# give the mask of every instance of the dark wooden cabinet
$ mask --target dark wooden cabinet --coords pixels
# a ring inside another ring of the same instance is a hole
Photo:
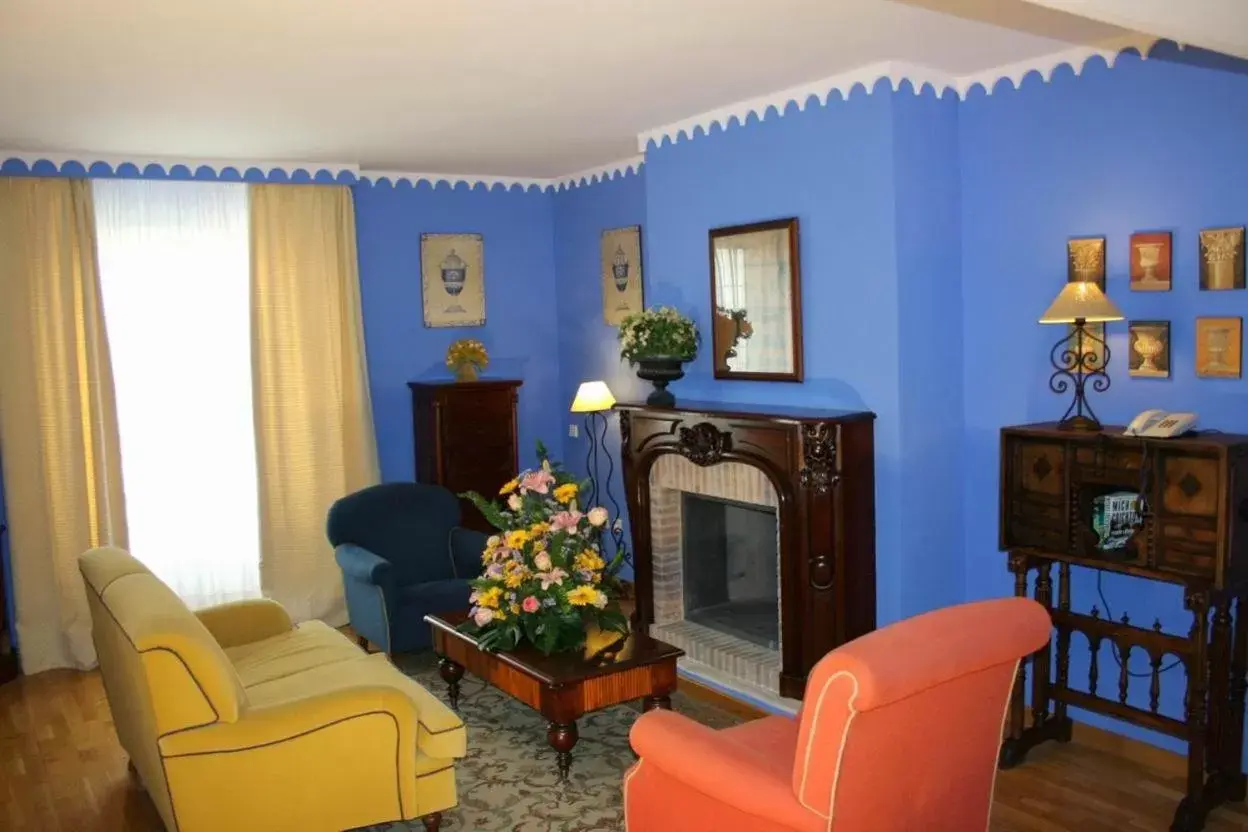
[[[1051,609],[1056,635],[1055,649],[1040,650],[1031,659],[1031,720],[1027,727],[1024,698],[1028,668],[1021,664],[1002,755],[1002,765],[1018,764],[1031,746],[1048,739],[1069,740],[1072,727],[1066,710],[1071,706],[1096,711],[1188,742],[1187,792],[1176,811],[1172,831],[1191,832],[1201,829],[1208,811],[1225,800],[1244,800],[1246,783],[1241,764],[1248,667],[1248,620],[1242,607],[1248,595],[1248,436],[1212,432],[1173,440],[1127,437],[1116,427],[1093,433],[1059,431],[1052,423],[1004,428],[1001,442],[1000,546],[1008,555],[1017,595],[1028,595],[1030,572],[1035,571],[1034,598]],[[1071,566],[1123,573],[1182,586],[1192,623],[1187,633],[1165,633],[1159,623],[1114,621],[1096,607],[1080,612],[1071,608]],[[1168,716],[1159,709],[1162,664],[1176,661],[1185,666],[1187,682],[1183,717]],[[1148,707],[1128,702],[1131,652],[1146,656],[1151,666]],[[1088,679],[1072,679],[1069,667],[1072,637],[1077,648],[1090,647]],[[1111,668],[1100,667],[1107,642],[1121,659]],[[1059,566],[1055,598],[1052,565]]]
[[[809,669],[830,650],[874,629],[876,611],[873,413],[683,402],[672,408],[619,403],[623,472],[634,548],[637,627],[653,625],[654,571],[650,502],[650,471],[659,456],[678,453],[702,468],[733,460],[762,470],[775,489],[778,503],[781,637],[780,695],[801,699]]]
[[[458,494],[471,490],[493,498],[502,485],[516,475],[518,468],[518,439],[517,410],[520,380],[481,380],[476,382],[408,383],[412,393],[416,480],[422,482],[440,484]],[[488,532],[494,531],[477,509],[467,500],[463,500],[463,526]]]

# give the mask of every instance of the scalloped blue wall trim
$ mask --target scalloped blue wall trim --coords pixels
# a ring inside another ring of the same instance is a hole
[[[1152,59],[1244,73],[1247,61],[1149,36],[1134,36],[1109,47],[1077,47],[1058,53],[957,78],[923,66],[898,62],[884,62],[861,67],[842,74],[711,110],[639,133],[638,148],[642,152],[805,111],[815,107],[825,107],[860,96],[889,92],[939,97],[954,96],[962,101],[981,96],[1017,91],[1033,84],[1048,84],[1111,69],[1126,63]]]
[[[538,192],[560,191],[639,174],[645,158],[639,155],[563,177],[538,179],[484,175],[421,173],[359,170],[353,166],[338,165],[314,168],[288,163],[277,164],[179,161],[136,161],[102,160],[90,162],[58,155],[15,151],[0,151],[0,175],[19,176],[51,176],[166,179],[184,181],[226,181],[304,184],[362,184],[375,187],[412,188],[424,190]]]

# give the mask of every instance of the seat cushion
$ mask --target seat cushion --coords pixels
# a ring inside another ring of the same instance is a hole
[[[289,632],[253,643],[230,648],[225,651],[246,689],[336,663],[364,659],[364,653],[345,636],[322,622],[313,620],[302,623]]]

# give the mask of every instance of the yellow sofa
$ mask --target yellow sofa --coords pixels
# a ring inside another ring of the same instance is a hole
[[[80,560],[93,620],[93,634],[117,735],[169,830],[199,832],[340,830],[420,817],[428,829],[437,830],[441,812],[456,805],[453,761],[465,754],[466,732],[461,720],[438,699],[394,668],[383,654],[366,655],[342,634],[316,620],[294,626],[282,606],[269,600],[242,601],[193,612],[137,560],[121,549],[103,548],[85,553]]]

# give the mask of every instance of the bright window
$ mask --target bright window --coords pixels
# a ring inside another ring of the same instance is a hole
[[[102,294],[116,390],[130,550],[193,607],[259,595],[259,530],[250,344],[248,192],[245,184],[110,179],[93,181]]]

